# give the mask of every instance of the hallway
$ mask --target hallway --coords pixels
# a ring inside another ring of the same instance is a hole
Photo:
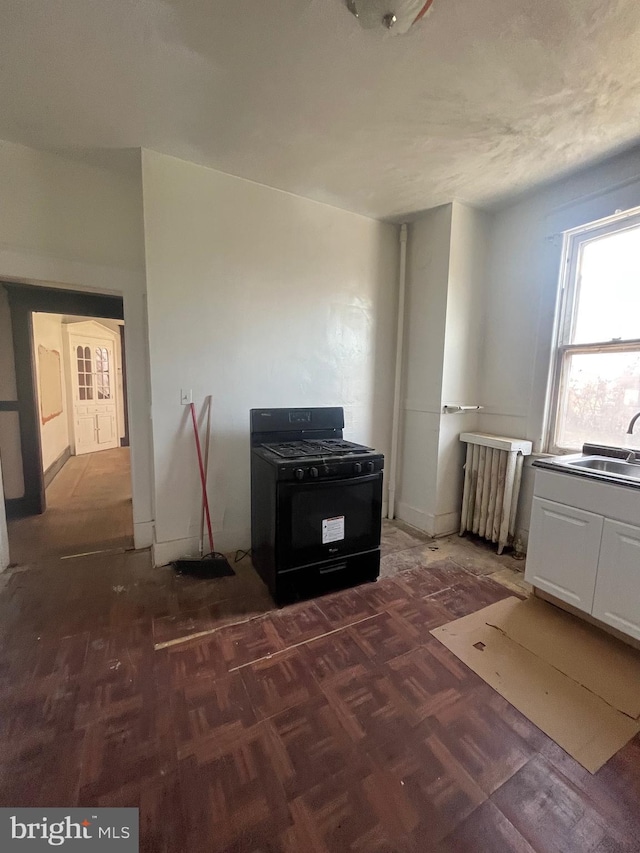
[[[45,514],[9,521],[10,556],[12,564],[25,565],[51,556],[63,556],[109,549],[133,547],[133,529],[129,448],[117,448],[71,457],[47,489],[46,493],[47,507]]]

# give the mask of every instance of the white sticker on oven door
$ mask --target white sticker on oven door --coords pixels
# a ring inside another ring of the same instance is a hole
[[[325,544],[345,539],[344,529],[345,516],[340,516],[322,520],[322,543]]]

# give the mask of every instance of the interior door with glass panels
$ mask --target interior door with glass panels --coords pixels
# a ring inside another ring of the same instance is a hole
[[[113,343],[108,340],[70,335],[70,353],[73,394],[73,412],[75,447],[76,455],[97,451],[119,446],[117,423],[115,384],[116,373]]]

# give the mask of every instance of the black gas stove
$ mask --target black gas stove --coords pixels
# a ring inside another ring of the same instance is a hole
[[[343,440],[344,413],[341,407],[305,409],[255,409],[251,411],[252,552],[254,565],[269,587],[276,602],[281,603],[376,579],[379,575],[383,456],[371,448]]]

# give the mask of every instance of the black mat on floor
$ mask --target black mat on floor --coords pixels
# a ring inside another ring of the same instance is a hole
[[[178,573],[203,578],[217,578],[235,575],[235,572],[223,555],[214,554],[200,559],[188,559],[176,560],[172,564]]]

